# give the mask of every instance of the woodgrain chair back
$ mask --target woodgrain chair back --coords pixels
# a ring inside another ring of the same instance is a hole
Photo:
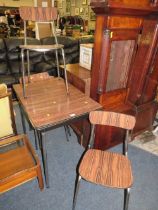
[[[107,111],[93,111],[92,113],[91,111],[89,118],[91,123],[93,124],[104,125],[113,126],[121,128],[130,130],[134,128],[136,120],[135,121],[135,117],[128,115],[120,113],[111,112]]]
[[[17,134],[17,132],[15,124],[15,120],[13,108],[12,102],[11,95],[10,93],[7,93],[7,86],[4,84],[0,84],[0,139],[6,138],[10,136],[13,136]]]
[[[44,24],[48,23],[50,26],[50,28],[48,27],[50,31],[50,32],[54,37],[55,35],[55,41],[58,41],[56,40],[55,27],[54,20],[56,20],[58,15],[57,12],[57,8],[53,7],[35,7],[23,6],[19,8],[20,15],[21,17],[24,21],[24,30],[25,44],[27,44],[26,41],[26,25],[26,21],[33,21],[35,22],[36,30],[36,38],[38,39],[40,38],[39,29],[39,24],[44,23]]]
[[[35,21],[40,22],[38,21],[43,22],[50,21],[58,19],[57,18],[57,8],[53,7],[35,7],[23,6],[19,8],[19,12],[22,19],[25,20]]]

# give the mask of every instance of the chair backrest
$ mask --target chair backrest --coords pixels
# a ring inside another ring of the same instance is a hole
[[[102,125],[112,126],[125,129],[128,130],[132,130],[134,128],[136,120],[134,119],[136,118],[130,115],[119,113],[107,111],[92,111],[89,117],[91,124]]]
[[[115,127],[125,129],[126,131],[125,139],[123,139],[124,144],[123,150],[123,154],[127,155],[127,145],[129,137],[129,131],[133,129],[135,125],[136,120],[135,117],[134,117],[130,115],[119,113],[107,111],[92,111],[91,113],[90,111],[89,119],[92,125],[91,134],[89,143],[88,148],[90,148],[92,147],[94,143],[95,131],[95,126],[98,125],[114,126]]]
[[[35,22],[36,30],[36,38],[38,39],[40,38],[39,31],[39,24],[44,23],[49,23],[52,35],[55,36],[56,43],[57,42],[56,38],[55,29],[54,20],[56,20],[58,15],[57,10],[57,8],[53,7],[30,7],[23,6],[19,8],[20,15],[21,17],[24,21],[24,30],[25,44],[27,44],[26,37],[27,37],[26,32],[26,21],[33,21]]]
[[[22,19],[24,20],[28,20],[38,22],[46,22],[54,20],[58,19],[57,18],[57,8],[53,7],[35,7],[23,6],[19,8],[19,12]]]
[[[0,84],[0,139],[3,139],[17,134],[17,130],[16,130],[14,114],[12,101],[10,93],[7,93],[7,86],[4,84]]]

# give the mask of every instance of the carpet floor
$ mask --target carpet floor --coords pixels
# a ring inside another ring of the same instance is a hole
[[[65,133],[63,127],[47,132],[46,138],[47,144],[50,187],[49,189],[45,188],[42,192],[39,190],[37,180],[34,180],[5,193],[0,196],[0,210],[71,210],[74,187],[76,172],[76,167],[81,156],[84,150],[77,142],[75,134],[71,131],[72,135],[69,142],[66,141]],[[152,154],[132,145],[129,145],[129,158],[132,162],[134,181],[133,186],[131,190],[131,194],[129,206],[129,210],[158,210],[158,156]],[[121,210],[123,205],[123,191],[114,189],[106,188],[88,183],[82,180],[81,184],[76,207],[76,210]],[[16,122],[20,134],[22,132],[20,118],[19,119],[18,109],[16,109],[17,114],[16,117]],[[34,146],[33,132],[27,128],[29,137]],[[117,146],[111,149],[117,152],[121,152],[121,146]],[[37,151],[40,158],[40,151]]]

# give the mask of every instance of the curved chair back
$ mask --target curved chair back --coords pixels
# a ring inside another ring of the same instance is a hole
[[[89,119],[92,125],[91,135],[88,147],[90,148],[92,147],[94,143],[95,131],[95,126],[98,125],[102,125],[111,126],[119,128],[125,129],[125,137],[123,140],[123,154],[127,156],[128,152],[128,142],[131,141],[131,136],[129,136],[129,132],[134,128],[136,121],[135,117],[130,115],[119,113],[107,111],[92,111],[89,116]]]
[[[53,7],[35,7],[23,6],[19,8],[20,15],[23,20],[28,20],[32,21],[43,22],[55,20],[57,19],[57,8]]]
[[[38,39],[40,38],[39,31],[39,24],[44,23],[46,23],[50,25],[50,32],[55,38],[56,43],[57,45],[57,40],[55,32],[55,27],[54,20],[56,20],[58,15],[57,12],[57,8],[53,7],[35,7],[23,6],[19,8],[20,15],[21,17],[24,21],[24,32],[25,44],[27,44],[27,40],[26,39],[27,35],[26,31],[26,21],[33,21],[35,22],[36,32],[36,38]]]
[[[135,117],[128,115],[120,113],[105,111],[92,111],[90,114],[89,118],[91,123],[93,124],[104,125],[113,126],[129,130],[132,130],[134,128],[136,120],[135,121]]]

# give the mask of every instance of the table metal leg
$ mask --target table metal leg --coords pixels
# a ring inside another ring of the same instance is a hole
[[[24,49],[21,49],[21,53],[22,65],[22,79],[23,91],[23,95],[25,99],[26,97],[26,93],[25,80],[25,70],[24,57]]]
[[[35,147],[37,151],[38,149],[38,135],[36,129],[33,129],[34,133],[35,141]]]
[[[63,60],[64,68],[64,75],[66,88],[67,94],[69,94],[69,90],[68,83],[67,74],[66,65],[65,58],[64,49],[63,48],[61,49],[62,53]]]
[[[19,105],[20,111],[22,124],[24,134],[25,133],[26,134],[27,133],[26,130],[26,126],[24,114],[21,106],[20,107],[20,103]]]
[[[41,139],[41,152],[43,165],[44,173],[45,177],[46,187],[49,188],[49,180],[48,169],[47,156],[46,143],[45,132],[40,132],[41,134],[40,133]]]

